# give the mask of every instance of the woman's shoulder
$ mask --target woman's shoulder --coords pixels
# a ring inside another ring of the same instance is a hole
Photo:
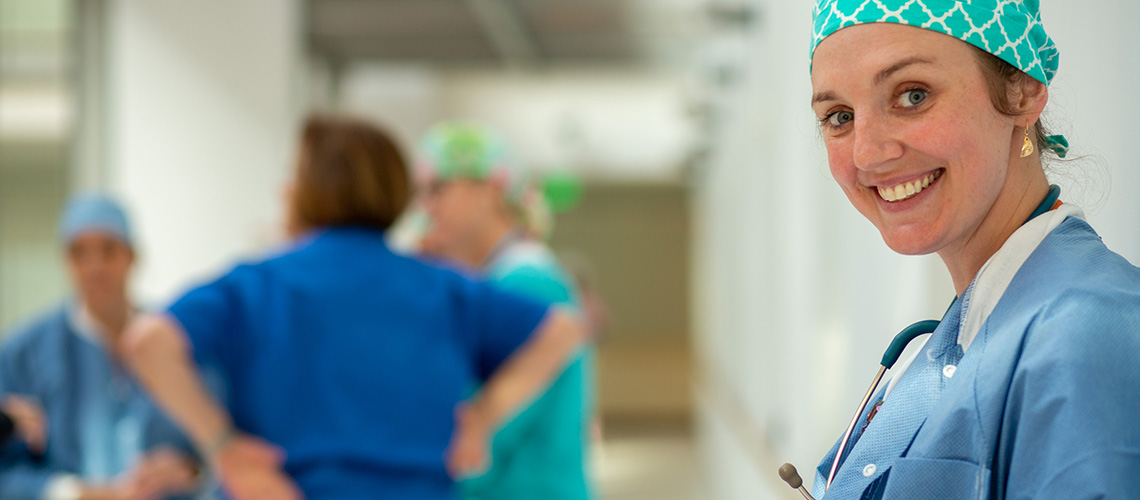
[[[1133,300],[1140,295],[1140,270],[1123,257],[1107,248],[1097,233],[1083,220],[1071,216],[1047,236],[1025,262],[1010,287],[1018,286],[1024,290],[1031,288],[1037,291],[1036,295],[1048,302],[1057,302],[1115,300]]]
[[[1123,354],[1140,357],[1140,269],[1107,248],[1088,224],[1079,219],[1070,219],[1056,229],[1032,255],[1011,285],[1011,290],[1025,297],[1015,303],[1026,309],[1029,324],[1024,342],[1028,354],[1057,361],[1078,359],[1091,360]]]
[[[496,279],[505,278],[518,275],[537,277],[562,283],[569,282],[568,273],[564,270],[556,255],[546,246],[540,243],[531,241],[526,241],[510,246],[490,265],[489,274]]]
[[[55,342],[67,336],[69,328],[68,321],[70,306],[69,302],[63,302],[11,329],[5,336],[2,349],[6,351],[24,351],[33,350],[38,346],[46,343]]]
[[[1140,269],[1107,248],[1088,224],[1078,218],[1070,218],[1050,233],[1027,260],[1014,278],[994,313],[1004,323],[1025,325],[1026,337],[1023,342],[1027,349],[1040,349],[1039,356],[1066,356],[1075,351],[1098,350],[1115,342],[1130,349],[1140,349]]]

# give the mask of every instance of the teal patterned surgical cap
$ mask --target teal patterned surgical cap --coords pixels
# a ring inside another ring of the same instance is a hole
[[[858,24],[887,22],[920,27],[955,37],[996,56],[1047,85],[1051,83],[1059,64],[1059,52],[1053,41],[1046,33],[1041,21],[1039,0],[817,0],[813,15],[813,36],[810,54],[814,56],[815,49],[826,37],[842,28]]]
[[[1050,84],[1058,70],[1060,55],[1055,44],[1045,31],[1041,21],[1039,0],[817,0],[813,13],[813,34],[810,55],[812,59],[817,47],[826,37],[843,28],[858,24],[875,23],[894,23],[918,27],[949,35],[975,46],[1003,60],[1046,85]],[[1063,135],[1047,136],[1045,145],[1063,159],[1066,155],[1070,146]]]

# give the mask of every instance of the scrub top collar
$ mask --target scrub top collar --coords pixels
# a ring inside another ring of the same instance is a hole
[[[499,258],[503,256],[508,249],[519,243],[526,241],[525,231],[519,227],[514,227],[507,232],[496,244],[488,255],[484,259],[479,268],[485,271],[489,269]]]
[[[69,324],[78,337],[98,347],[105,347],[105,329],[94,319],[85,303],[79,300],[74,300],[70,306],[68,312]]]
[[[70,304],[68,310],[68,323],[72,330],[76,333],[78,337],[100,348],[107,349],[106,340],[108,337],[106,334],[106,327],[99,322],[90,311],[89,307],[81,300],[75,299]],[[132,308],[128,311],[128,323],[135,313],[136,309]]]

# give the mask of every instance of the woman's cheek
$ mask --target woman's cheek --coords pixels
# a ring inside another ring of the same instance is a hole
[[[850,148],[845,146],[843,141],[835,140],[831,140],[826,143],[826,148],[828,156],[829,168],[833,177],[840,186],[846,191],[854,185],[856,176],[856,169],[853,163]]]

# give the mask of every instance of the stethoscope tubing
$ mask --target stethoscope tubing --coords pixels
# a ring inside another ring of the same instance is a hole
[[[858,421],[874,392],[880,383],[883,376],[887,369],[886,365],[880,367],[871,384],[861,401],[847,428],[838,448],[827,478],[825,489],[829,488],[836,474],[842,456],[846,449],[850,437]]]
[[[846,448],[850,437],[861,416],[875,391],[878,387],[886,371],[894,365],[907,345],[918,336],[934,332],[940,321],[930,320],[923,320],[915,323],[905,328],[894,338],[883,356],[880,367],[871,384],[861,401],[847,428],[838,448],[828,475],[825,490],[829,488],[833,481]]]

